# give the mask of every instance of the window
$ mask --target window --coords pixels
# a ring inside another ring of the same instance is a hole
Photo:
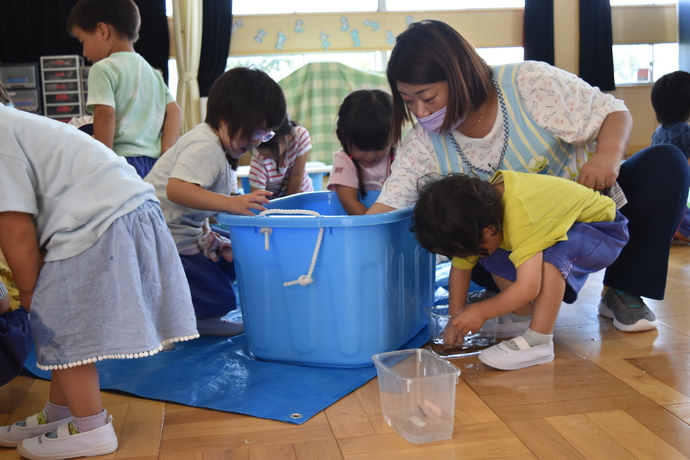
[[[610,0],[610,5],[613,6],[648,5],[675,4],[677,4],[677,0]]]
[[[227,63],[227,69],[239,66],[247,67],[253,66],[268,73],[274,80],[279,81],[308,63],[319,61],[336,61],[355,68],[372,72],[385,72],[385,66],[383,62],[383,52],[375,52],[346,52],[322,54],[313,53],[307,54],[283,55],[270,55],[235,57],[229,57]]]
[[[636,84],[649,84],[666,74],[678,70],[679,54],[677,43],[613,45],[614,71],[615,85]]]
[[[235,0],[233,3],[233,15],[277,14],[302,13],[326,13],[378,11],[378,0],[349,0],[345,2],[314,0]]]
[[[524,0],[484,0],[480,1],[472,0],[425,0],[423,3],[418,0],[385,0],[386,11],[418,11],[423,8],[424,11],[439,10],[477,9],[478,8],[484,9],[497,8],[524,8]]]

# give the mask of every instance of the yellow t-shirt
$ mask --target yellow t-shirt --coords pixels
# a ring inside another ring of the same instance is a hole
[[[567,240],[567,232],[575,222],[597,222],[614,221],[616,214],[616,205],[612,199],[573,181],[558,177],[510,171],[498,171],[490,183],[494,184],[504,181],[504,191],[502,203],[504,209],[503,236],[500,247],[511,252],[509,258],[517,268],[537,253],[552,246],[557,242]],[[453,258],[452,263],[455,268],[470,269],[477,263],[478,257]]]
[[[19,300],[19,291],[14,283],[14,279],[11,272],[7,266],[0,262],[0,282],[4,283],[10,297],[10,312],[18,309],[20,305]]]

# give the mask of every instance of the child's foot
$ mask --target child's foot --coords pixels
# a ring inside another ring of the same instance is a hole
[[[112,425],[112,417],[110,417],[107,424],[99,428],[81,433],[77,431],[73,423],[63,423],[54,431],[24,440],[18,445],[17,450],[20,455],[31,460],[55,460],[108,454],[114,452],[118,446],[117,437]]]
[[[479,358],[483,363],[500,370],[514,370],[550,362],[554,360],[553,341],[551,338],[548,342],[535,345],[531,345],[524,336],[532,332],[529,328],[524,334],[516,337],[509,341],[503,342],[484,350],[479,354]],[[541,337],[545,334],[539,334]]]
[[[244,332],[243,323],[240,321],[229,321],[222,318],[204,318],[202,319],[197,319],[197,329],[200,335],[223,336],[235,336]]]
[[[31,416],[24,420],[8,426],[0,426],[0,446],[7,447],[17,447],[22,440],[32,438],[51,431],[61,425],[72,421],[72,417],[49,423],[45,411],[39,413]]]

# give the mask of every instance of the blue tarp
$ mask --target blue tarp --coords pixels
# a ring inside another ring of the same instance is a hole
[[[233,338],[207,337],[176,344],[175,349],[144,358],[123,360],[107,360],[98,363],[101,388],[105,390],[117,390],[148,399],[168,401],[191,406],[237,413],[296,424],[302,423],[375,377],[377,372],[374,366],[359,368],[337,368],[315,367],[267,362],[256,359],[249,350],[244,334]],[[436,304],[443,303],[449,268],[449,262],[438,266]],[[35,352],[32,348],[24,368],[38,378],[50,379],[50,372],[37,369]],[[428,333],[425,327],[401,349],[418,348],[428,342]]]

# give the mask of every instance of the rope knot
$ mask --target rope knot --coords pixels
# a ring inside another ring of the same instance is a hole
[[[273,232],[272,228],[268,227],[262,227],[259,232],[265,235],[265,250],[269,250],[270,248],[269,237]]]
[[[305,286],[313,282],[312,275],[318,255],[323,236],[324,228],[320,227],[316,243],[308,273],[305,275],[300,275],[297,280],[286,282],[282,285],[287,286],[298,284]],[[303,210],[295,209],[291,210],[287,209],[270,209],[262,212],[258,215],[262,216],[270,214],[305,214],[315,216],[320,216],[319,212],[308,210]],[[259,232],[265,234],[265,250],[269,250],[269,240],[268,236],[272,233],[272,228],[268,227],[262,227]]]

